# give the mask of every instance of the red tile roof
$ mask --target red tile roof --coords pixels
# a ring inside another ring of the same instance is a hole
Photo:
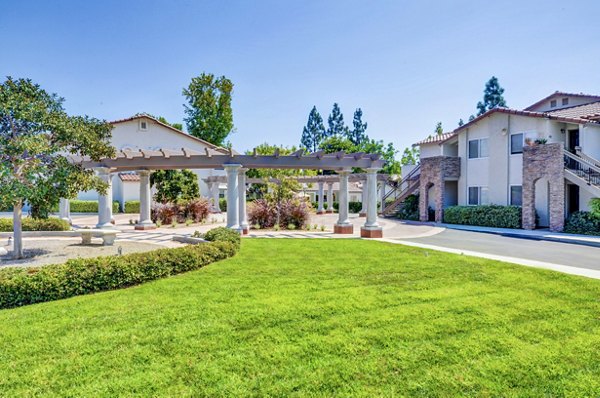
[[[581,105],[569,107],[547,112],[548,113],[555,116],[572,118],[591,119],[597,119],[600,115],[600,99],[599,101]]]
[[[121,180],[121,181],[128,182],[138,182],[140,181],[140,177],[138,174],[128,173],[118,173],[118,175]]]
[[[440,144],[450,139],[456,135],[456,133],[454,132],[448,132],[440,135],[432,135],[425,139],[413,144],[413,146],[417,146],[425,144],[438,143]]]
[[[581,93],[569,93],[557,91],[540,100],[524,109],[526,112],[549,100],[554,97],[570,97],[589,98],[593,100],[600,100],[600,96]]]

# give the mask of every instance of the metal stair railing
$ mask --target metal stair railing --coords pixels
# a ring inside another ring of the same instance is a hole
[[[385,216],[390,214],[390,211],[394,210],[412,193],[417,189],[420,183],[419,174],[420,176],[420,164],[414,169],[404,178],[399,185],[400,188],[405,182],[407,185],[403,190],[397,187],[394,191],[394,201],[389,204],[390,205],[385,206],[381,213]],[[384,202],[385,204],[385,199],[391,196],[392,192],[391,191],[388,195],[384,196]]]
[[[600,167],[600,161],[590,156],[583,152],[582,152],[580,147],[576,147],[575,149],[577,157],[578,156],[589,163],[590,163],[596,166],[596,167]]]
[[[600,186],[600,167],[593,162],[591,162],[577,155],[571,153],[563,149],[564,159],[564,164],[565,168],[584,180],[589,185]]]

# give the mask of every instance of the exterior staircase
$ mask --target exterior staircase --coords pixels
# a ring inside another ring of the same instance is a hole
[[[394,200],[387,205],[386,204],[381,212],[382,216],[388,217],[396,215],[407,197],[419,189],[420,183],[420,166],[417,166],[392,190],[384,196],[384,205],[390,198]]]
[[[563,150],[565,167],[564,174],[566,179],[571,182],[586,190],[596,197],[600,197],[600,161],[597,160],[579,151],[575,154],[565,150]]]

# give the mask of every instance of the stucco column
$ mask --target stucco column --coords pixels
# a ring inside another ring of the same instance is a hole
[[[334,213],[333,200],[333,182],[329,182],[331,183],[328,183],[327,202],[327,208],[326,213]]]
[[[317,214],[323,214],[324,212],[324,182],[322,181],[318,181],[318,205]]]
[[[339,200],[339,214],[337,223],[334,226],[334,233],[343,234],[353,234],[353,226],[350,222],[348,218],[349,211],[348,194],[348,177],[350,173],[350,170],[343,170],[338,172],[340,177]]]
[[[239,217],[240,227],[243,234],[248,234],[249,230],[249,225],[247,220],[246,197],[246,173],[248,169],[244,168],[240,168],[238,172],[238,187],[239,193],[238,192],[239,201]]]
[[[367,179],[366,184],[367,188],[366,193],[367,208],[366,221],[363,227],[361,227],[361,237],[370,238],[382,238],[382,229],[377,221],[377,173],[378,169],[370,168],[365,171],[367,171]]]
[[[359,217],[366,217],[368,206],[368,201],[367,180],[366,180],[362,182],[361,203],[361,209],[359,213]]]
[[[239,204],[238,173],[241,166],[240,164],[225,164],[223,166],[227,174],[227,228],[234,229],[232,230],[240,231],[239,218]]]
[[[59,218],[66,221],[71,225],[72,221],[70,215],[70,202],[69,200],[64,198],[60,198],[59,205]]]
[[[108,184],[108,186],[104,195],[99,194],[98,201],[98,224],[95,226],[98,228],[111,229],[114,227],[112,223],[112,178],[109,168],[98,168],[97,170],[99,178],[104,182]]]
[[[142,170],[137,172],[140,177],[140,213],[138,225],[134,225],[136,230],[146,230],[155,229],[156,225],[152,222],[151,217],[151,201],[150,178],[150,171],[146,170]]]
[[[380,205],[379,209],[380,213],[383,212],[383,211],[385,207],[385,189],[386,183],[384,182],[380,182],[380,200],[379,198]]]
[[[211,190],[213,206],[213,212],[217,213],[221,213],[220,205],[219,200],[220,200],[219,195],[219,182],[217,181],[213,181],[215,182],[212,182]]]

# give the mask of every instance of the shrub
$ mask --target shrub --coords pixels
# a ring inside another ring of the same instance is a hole
[[[134,253],[122,256],[113,256],[72,259],[63,264],[50,265],[39,268],[9,268],[0,270],[0,308],[8,308],[49,301],[85,294],[127,287],[168,276],[197,269],[209,264],[235,255],[239,246],[232,243],[227,239],[221,240],[219,234],[213,242],[176,248],[163,249],[142,253]]]
[[[295,228],[303,228],[309,220],[310,214],[310,206],[308,202],[296,199],[289,199],[281,202],[280,207],[280,214],[279,227],[286,226],[293,224]],[[248,208],[248,218],[251,225],[259,224],[261,228],[274,228],[277,222],[277,207],[264,199],[258,199],[251,203]]]
[[[227,202],[225,198],[220,198],[219,201],[219,205],[221,212],[226,212],[227,210]]]
[[[210,209],[210,205],[207,199],[194,199],[189,201],[184,204],[184,215],[187,220],[191,220],[195,222],[200,222],[207,218],[209,214]]]
[[[564,232],[577,234],[594,235],[600,235],[600,215],[593,212],[580,211],[572,213],[567,219],[564,230]]]
[[[349,204],[349,212],[352,213],[359,213],[362,208],[362,202],[358,201],[350,201]],[[339,211],[339,202],[335,202],[334,201],[333,206],[336,211]]]
[[[589,202],[590,212],[599,217],[600,217],[600,198],[592,198]]]
[[[140,201],[138,200],[132,200],[130,201],[125,201],[124,208],[124,213],[132,214],[133,213],[140,213]]]
[[[98,201],[94,200],[70,200],[70,211],[73,213],[98,213]],[[117,214],[120,210],[120,203],[117,201],[113,201],[112,212]],[[58,204],[52,208],[53,213],[58,211]]]
[[[36,219],[28,217],[22,219],[22,231],[67,231],[71,229],[70,224],[66,221],[58,218]],[[0,218],[0,232],[13,232],[13,222],[12,218]]]
[[[171,203],[163,204],[157,203],[152,207],[151,212],[151,217],[152,221],[156,223],[167,224],[171,224],[176,218],[179,211],[179,206]]]
[[[401,205],[400,209],[398,213],[398,218],[403,220],[407,220],[418,221],[420,217],[419,212],[419,196],[414,194],[407,196]]]
[[[453,206],[444,210],[444,222],[452,224],[472,225],[505,228],[521,228],[521,207],[515,206],[485,205],[478,206]]]
[[[228,242],[234,244],[236,248],[239,248],[241,240],[239,232],[225,227],[219,227],[210,230],[204,235],[204,239],[211,242]]]

